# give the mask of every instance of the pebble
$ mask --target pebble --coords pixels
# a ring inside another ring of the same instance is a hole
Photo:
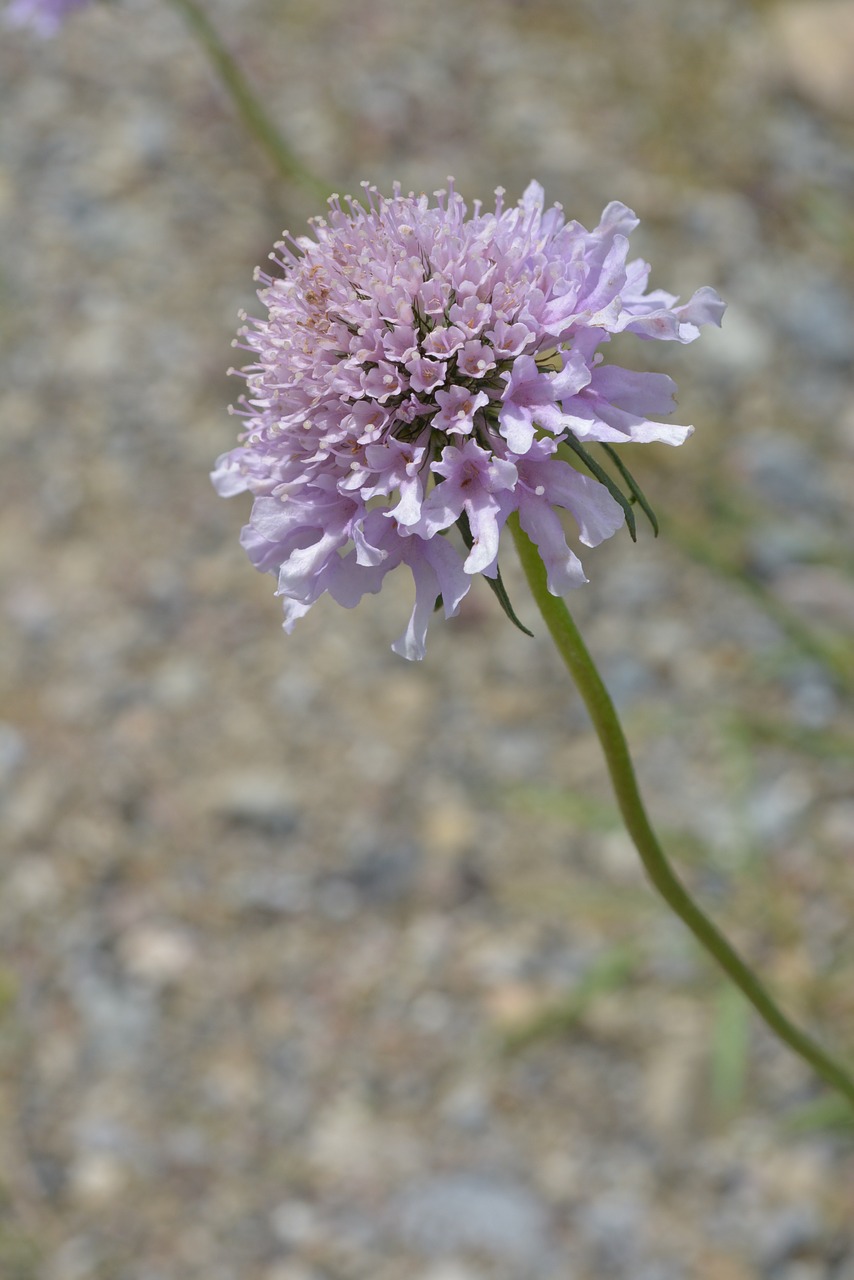
[[[184,977],[196,960],[196,950],[190,936],[184,931],[175,927],[162,924],[151,923],[140,925],[125,931],[121,938],[120,951],[126,970],[130,976],[158,987],[173,983]]]
[[[439,1113],[443,1119],[462,1131],[483,1132],[489,1122],[490,1114],[490,1105],[488,1093],[478,1080],[465,1080],[460,1082],[447,1093],[440,1104]]]
[[[71,1194],[78,1203],[88,1208],[104,1209],[124,1192],[126,1183],[126,1170],[122,1163],[109,1153],[96,1151],[84,1154],[77,1159],[72,1166],[69,1180]]]
[[[352,856],[347,878],[363,902],[373,904],[386,904],[400,902],[410,896],[413,890],[421,858],[421,849],[412,841],[401,841],[393,846],[356,852]]]
[[[264,1273],[263,1280],[326,1280],[315,1269],[295,1260],[274,1262]]]
[[[762,1222],[757,1239],[757,1254],[762,1267],[774,1273],[785,1267],[783,1273],[788,1280],[788,1268],[797,1254],[815,1245],[822,1237],[815,1211],[806,1205],[798,1205],[791,1208],[781,1209],[766,1216]]]
[[[152,994],[140,986],[132,987],[97,969],[87,958],[73,965],[69,981],[72,998],[82,1018],[90,1048],[104,1065],[119,1062],[132,1063],[150,1040],[157,1022],[156,1008]]]
[[[286,869],[249,866],[232,873],[226,881],[226,894],[229,900],[242,909],[265,915],[276,916],[298,915],[309,908],[312,898],[311,878],[305,873]]]
[[[26,912],[47,910],[60,898],[62,889],[62,878],[56,865],[45,855],[32,854],[19,857],[8,871],[6,882],[6,894],[16,910]]]
[[[748,815],[751,826],[759,843],[765,847],[781,843],[791,837],[800,819],[808,809],[813,799],[812,789],[800,771],[790,770],[775,778],[758,783],[753,790],[748,803]]]
[[[13,778],[27,757],[27,748],[24,736],[15,726],[7,722],[0,721],[0,788],[6,786]]]
[[[435,1176],[405,1188],[392,1206],[393,1227],[409,1245],[429,1255],[474,1250],[498,1260],[509,1261],[518,1266],[528,1266],[547,1257],[551,1249],[548,1214],[544,1206],[524,1184],[493,1175],[470,1173],[448,1174]]]
[[[597,1196],[577,1210],[576,1218],[581,1236],[590,1249],[597,1274],[618,1277],[634,1280],[647,1252],[649,1239],[650,1207],[646,1201],[628,1191],[608,1191]]]
[[[460,1262],[454,1261],[445,1261],[435,1265],[433,1265],[422,1271],[417,1272],[415,1280],[484,1280],[484,1273]]]
[[[96,1269],[96,1254],[91,1241],[87,1236],[75,1235],[64,1241],[49,1259],[46,1266],[46,1280],[90,1280]]]
[[[841,701],[825,668],[809,662],[798,662],[791,668],[786,681],[789,689],[789,712],[795,723],[809,729],[822,729],[829,726],[838,714]]]
[[[270,1223],[273,1233],[281,1243],[292,1248],[298,1248],[309,1244],[320,1236],[321,1229],[316,1208],[305,1200],[286,1200],[276,1207],[270,1215]]]
[[[216,778],[209,786],[210,805],[221,817],[234,826],[252,829],[265,836],[276,838],[291,835],[298,825],[298,809],[291,784],[279,774],[259,771],[237,772]]]

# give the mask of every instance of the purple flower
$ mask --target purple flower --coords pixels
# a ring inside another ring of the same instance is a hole
[[[83,6],[88,0],[12,0],[5,14],[5,20],[12,26],[28,26],[43,36],[50,36],[55,34],[65,20],[74,10]]]
[[[258,273],[266,316],[241,328],[239,342],[254,358],[243,371],[248,389],[237,410],[246,422],[238,447],[219,458],[212,480],[223,496],[249,489],[255,501],[241,541],[255,566],[277,574],[287,631],[325,591],[347,608],[380,589],[386,573],[404,563],[415,578],[415,605],[407,627],[393,648],[407,658],[423,657],[427,627],[437,599],[454,616],[476,573],[496,581],[500,532],[512,511],[539,550],[555,595],[586,581],[580,562],[568,545],[558,508],[570,513],[582,544],[593,547],[617,531],[625,517],[614,487],[577,469],[588,444],[658,441],[679,445],[693,430],[658,420],[672,411],[674,385],[668,377],[605,364],[599,350],[616,332],[690,343],[704,323],[720,323],[724,305],[711,288],[700,289],[686,305],[665,292],[646,293],[649,266],[628,259],[628,235],[638,221],[625,206],[612,202],[593,231],[565,221],[559,205],[544,211],[542,187],[532,182],[517,206],[505,209],[500,188],[493,213],[476,203],[471,217],[453,186],[430,199],[396,190],[390,199],[365,185],[366,204],[333,196],[328,217],[312,219],[314,237],[286,238],[273,256],[282,277]],[[464,549],[442,535],[455,524],[464,536]]]

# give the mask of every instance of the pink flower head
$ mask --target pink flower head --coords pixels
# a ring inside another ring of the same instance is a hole
[[[720,323],[724,305],[711,288],[700,289],[686,305],[664,292],[647,293],[648,266],[628,259],[628,235],[638,221],[625,206],[612,202],[593,231],[565,220],[559,205],[544,211],[542,187],[532,182],[517,205],[505,209],[500,189],[492,213],[475,204],[472,216],[452,184],[434,200],[395,190],[390,199],[365,185],[365,204],[333,196],[327,218],[312,219],[313,237],[288,238],[273,256],[282,276],[259,273],[266,316],[245,324],[239,339],[253,360],[243,371],[248,390],[238,409],[246,424],[238,446],[219,459],[212,480],[224,496],[248,489],[255,501],[241,542],[257,568],[276,573],[288,631],[325,591],[348,608],[380,588],[386,572],[405,564],[414,576],[415,604],[409,623],[393,648],[407,658],[423,657],[427,627],[437,599],[452,617],[477,573],[497,581],[500,532],[513,511],[543,557],[550,588],[556,595],[587,580],[556,511],[569,511],[582,544],[595,547],[632,516],[622,493],[586,451],[587,445],[645,441],[680,444],[692,430],[658,420],[672,411],[674,383],[663,374],[634,372],[604,362],[597,349],[623,330],[649,338],[691,342],[705,323]],[[465,548],[442,536],[457,524]]]
[[[5,19],[10,26],[28,26],[42,36],[54,35],[71,12],[87,3],[87,0],[12,0],[5,14]]]

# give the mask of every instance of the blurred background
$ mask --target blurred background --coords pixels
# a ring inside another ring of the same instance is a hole
[[[407,665],[388,649],[409,611],[409,584],[394,579],[354,614],[323,599],[286,639],[272,579],[254,573],[237,544],[248,502],[215,498],[206,473],[236,435],[225,408],[241,388],[225,375],[239,307],[255,308],[252,273],[285,225],[299,233],[317,200],[275,178],[174,9],[153,0],[84,8],[55,40],[0,34],[0,611],[0,845],[0,1277],[18,1280],[853,1280],[854,1128],[807,1070],[768,1035],[647,888],[612,804],[596,739],[528,603],[508,545],[502,569],[534,641],[509,626],[487,590],[474,589],[457,621],[434,624],[424,664]],[[341,193],[365,179],[431,191],[453,173],[462,192],[488,200],[499,183],[514,201],[532,176],[587,226],[616,197],[642,216],[633,249],[653,262],[653,285],[686,295],[710,283],[730,302],[724,325],[690,348],[626,341],[613,355],[670,373],[680,385],[678,420],[698,427],[681,451],[650,445],[629,458],[662,518],[662,537],[621,535],[583,558],[590,582],[571,602],[624,716],[651,812],[686,879],[791,1011],[854,1060],[854,382],[854,5],[847,0],[433,0],[205,0],[205,8],[306,166]]]

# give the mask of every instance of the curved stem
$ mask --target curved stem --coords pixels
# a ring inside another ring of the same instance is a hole
[[[194,0],[168,0],[179,11],[204,50],[232,101],[243,123],[264,150],[280,176],[287,182],[297,182],[313,195],[325,201],[329,193],[328,188],[312,173],[295,156],[268,115],[202,7]]]
[[[564,601],[548,592],[546,572],[536,548],[521,529],[515,512],[509,522],[530,588],[553,639],[582,696],[600,741],[622,817],[653,885],[707,952],[715,959],[777,1036],[843,1095],[854,1108],[854,1080],[849,1073],[783,1013],[754,973],[691,897],[671,867],[650,824],[639,791],[628,746],[615,707]]]

